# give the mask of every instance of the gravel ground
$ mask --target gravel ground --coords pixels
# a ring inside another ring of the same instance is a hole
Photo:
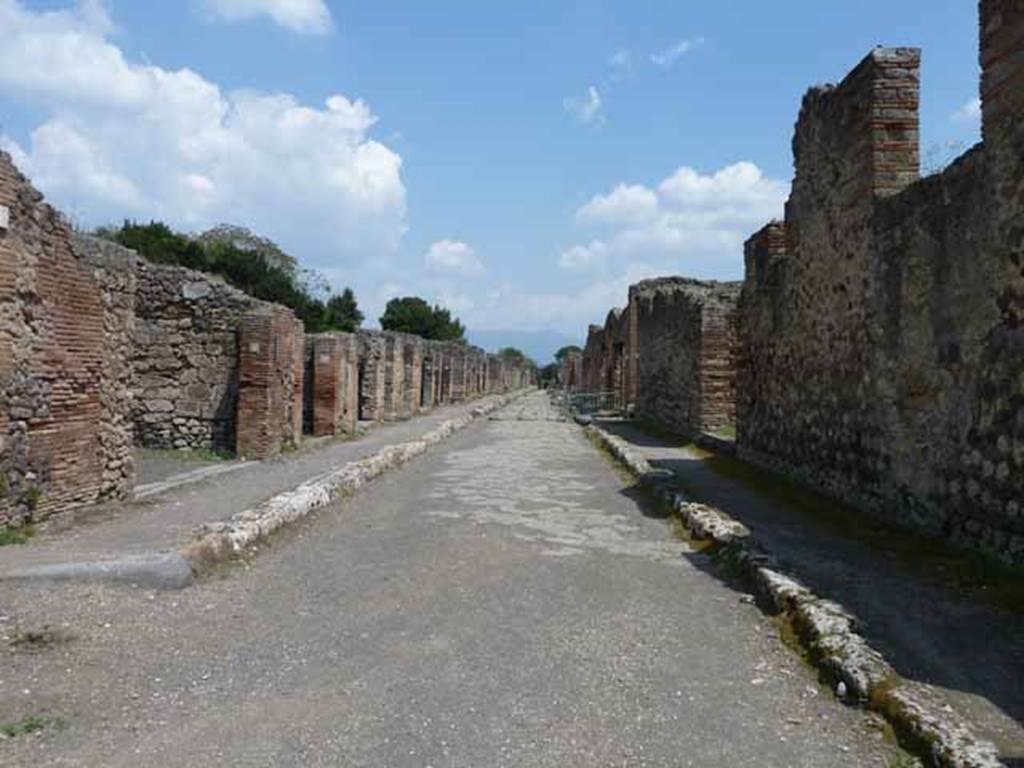
[[[775,624],[713,573],[705,558],[672,536],[668,525],[637,504],[637,495],[571,423],[565,423],[539,394],[469,428],[398,472],[271,540],[253,560],[226,567],[194,588],[174,593],[101,586],[28,584],[6,589],[0,600],[0,725],[42,729],[0,741],[0,764],[7,766],[435,766],[888,766],[900,756],[865,714],[839,705],[780,639]]]

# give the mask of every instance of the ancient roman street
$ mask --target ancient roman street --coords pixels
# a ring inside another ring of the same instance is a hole
[[[305,0],[0,0],[0,768],[36,767],[650,768],[1024,768],[1024,0],[688,3],[547,0],[537,3]]]
[[[26,702],[64,725],[40,738],[4,744],[5,765],[498,766],[692,765],[880,766],[896,754],[876,720],[836,702],[811,671],[778,640],[778,626],[711,572],[709,559],[682,541],[636,487],[538,392],[500,410],[413,465],[387,478],[367,497],[338,502],[271,544],[250,562],[228,566],[197,587],[181,592],[76,584],[57,591],[44,582],[5,589],[3,626],[8,642],[4,656],[0,708],[5,720]],[[46,639],[9,644],[35,629]]]

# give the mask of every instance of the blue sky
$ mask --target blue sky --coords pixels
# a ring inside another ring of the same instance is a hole
[[[339,285],[352,284],[372,319],[391,295],[420,294],[451,306],[488,345],[511,340],[542,357],[563,339],[582,340],[587,322],[600,322],[636,278],[673,273],[724,279],[742,278],[741,241],[765,220],[780,213],[791,175],[790,137],[802,94],[810,85],[840,79],[874,44],[923,46],[923,143],[930,166],[949,153],[948,145],[977,141],[977,8],[970,0],[719,2],[459,2],[312,0],[86,0],[0,0],[0,142],[53,202],[86,226],[132,217],[162,219],[189,230],[228,220],[267,234]]]

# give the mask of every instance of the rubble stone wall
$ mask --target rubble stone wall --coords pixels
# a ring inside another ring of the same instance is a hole
[[[147,447],[234,450],[236,441],[236,410],[238,389],[239,331],[244,316],[265,304],[213,277],[181,267],[153,264],[140,259],[138,263],[138,283],[134,348],[135,385],[133,414],[138,443]]]
[[[784,223],[771,225],[748,242],[741,322],[743,367],[737,438],[740,455],[795,477],[871,513],[1024,562],[1024,218],[1024,64],[1024,4],[1017,0],[982,1],[984,142],[939,174],[917,181],[918,52],[912,49],[875,49],[840,86],[814,89],[805,97],[794,144],[797,172]]]
[[[126,396],[130,373],[125,342],[131,331],[131,314],[124,309],[131,304],[134,284],[130,270],[121,270],[120,254],[95,251],[85,255],[74,251],[72,229],[15,168],[9,156],[0,152],[0,204],[7,209],[9,222],[0,232],[0,525],[16,525],[73,507],[129,493],[133,479],[130,423],[116,414]]]
[[[740,290],[740,283],[703,282],[684,278],[662,278],[641,282],[630,289],[630,304],[635,307],[638,351],[637,364],[638,372],[636,414],[638,418],[658,424],[683,435],[715,430],[735,423],[735,386],[737,362],[736,307]],[[613,369],[618,377],[626,362],[618,353]]]

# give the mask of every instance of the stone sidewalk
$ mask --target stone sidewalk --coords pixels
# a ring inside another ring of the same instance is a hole
[[[860,518],[855,526],[825,499],[794,490],[733,458],[646,433],[633,423],[602,419],[600,427],[628,442],[645,456],[653,468],[672,470],[686,494],[695,500],[716,507],[748,527],[753,539],[782,562],[786,570],[820,596],[839,602],[858,617],[861,634],[884,655],[900,676],[938,688],[958,711],[967,714],[979,735],[995,742],[1006,765],[1024,765],[1024,606],[1016,600],[1022,591],[995,580],[970,558],[947,550],[940,544],[916,539]]]
[[[447,421],[460,418],[498,395],[440,408],[408,421],[379,424],[357,439],[331,438],[310,438],[295,451],[263,462],[246,462],[220,474],[214,474],[126,503],[102,505],[77,513],[72,523],[63,522],[48,523],[25,545],[0,547],[0,577],[23,569],[67,564],[141,560],[154,558],[161,564],[160,554],[175,552],[190,541],[200,526],[230,519],[233,515],[349,463],[370,457],[386,448],[418,440]]]

